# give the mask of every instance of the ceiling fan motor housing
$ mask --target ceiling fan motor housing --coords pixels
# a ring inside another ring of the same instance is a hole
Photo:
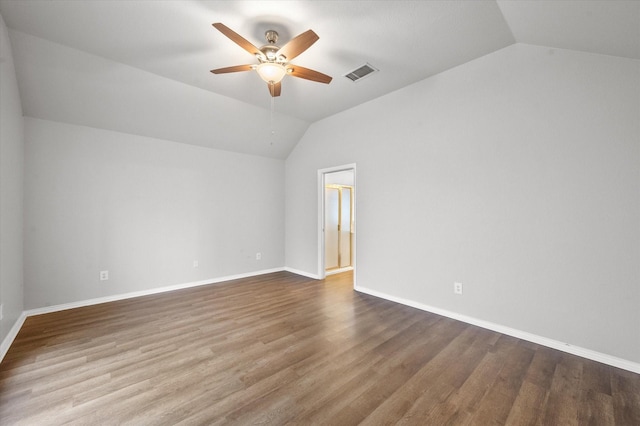
[[[262,55],[258,55],[258,59],[262,62],[285,62],[285,59],[282,55],[278,56],[277,53],[280,49],[277,45],[265,45],[260,48]]]
[[[265,32],[265,38],[269,44],[261,46],[259,50],[265,56],[261,58],[258,54],[258,59],[262,62],[276,62],[284,64],[286,62],[286,58],[282,55],[278,56],[277,54],[280,49],[280,47],[275,44],[277,42],[279,35],[275,30],[269,30]]]

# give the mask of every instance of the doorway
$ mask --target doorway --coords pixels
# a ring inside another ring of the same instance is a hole
[[[352,253],[354,224],[353,205],[353,185],[335,184],[325,183],[325,272],[327,275],[352,270]],[[334,174],[326,175],[326,182]]]
[[[319,240],[318,255],[318,274],[321,279],[333,274],[353,270],[353,280],[355,286],[356,274],[356,175],[355,164],[347,165],[318,170],[318,199],[319,203],[318,226]]]

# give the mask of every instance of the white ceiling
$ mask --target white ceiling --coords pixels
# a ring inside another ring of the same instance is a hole
[[[11,32],[11,39],[25,115],[93,126],[265,156],[285,158],[311,123],[518,42],[640,59],[640,1],[480,1],[291,1],[105,0],[0,0],[0,12]],[[209,69],[256,62],[254,58],[210,25],[220,21],[258,46],[264,44],[264,31],[275,28],[280,34],[279,45],[311,27],[321,39],[291,62],[331,75],[334,81],[327,85],[286,76],[282,84],[282,95],[274,101],[275,117],[270,116],[271,99],[265,83],[253,72],[213,75]],[[367,61],[381,71],[355,83],[343,76]]]

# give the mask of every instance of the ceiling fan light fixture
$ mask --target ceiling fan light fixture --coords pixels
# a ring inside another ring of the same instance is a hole
[[[263,63],[257,66],[256,70],[258,74],[265,82],[270,83],[277,84],[283,79],[287,72],[286,68],[282,65],[276,63],[272,63]]]

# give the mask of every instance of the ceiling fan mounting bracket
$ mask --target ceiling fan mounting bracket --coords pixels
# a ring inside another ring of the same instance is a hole
[[[277,41],[279,36],[276,30],[267,30],[265,33],[265,37],[268,43],[271,44],[275,44]]]

